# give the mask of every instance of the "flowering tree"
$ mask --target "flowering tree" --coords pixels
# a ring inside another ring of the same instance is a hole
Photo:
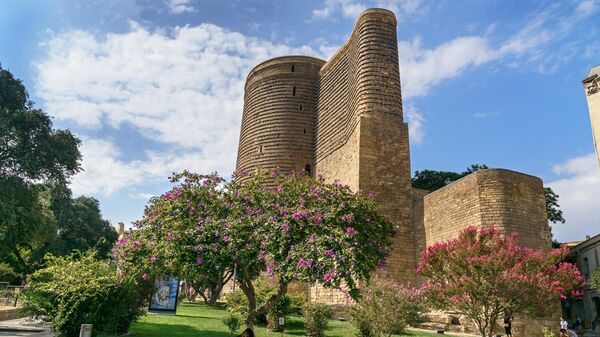
[[[251,327],[256,316],[267,312],[287,291],[288,284],[294,280],[336,288],[346,287],[350,296],[357,297],[359,281],[368,279],[372,271],[383,264],[390,248],[393,226],[378,213],[374,201],[339,184],[329,184],[301,175],[281,175],[276,172],[258,172],[246,178],[243,183],[235,179],[227,183],[216,175],[201,175],[185,172],[171,178],[177,185],[170,191],[152,200],[137,228],[129,238],[120,243],[116,253],[122,274],[133,273],[143,278],[171,273],[182,277],[220,282],[225,280],[235,264],[237,268],[237,282],[248,299],[248,312],[247,325]],[[278,291],[264,304],[258,307],[253,282],[261,272],[278,277]]]
[[[231,213],[226,190],[222,189],[223,179],[215,174],[201,175],[185,172],[171,177],[172,182],[181,184],[159,197],[152,198],[145,210],[143,219],[137,222],[130,236],[119,241],[115,250],[116,258],[120,259],[119,267],[123,278],[126,274],[135,274],[144,279],[157,276],[174,275],[187,280],[198,290],[208,289],[208,297],[203,291],[199,291],[207,304],[215,303],[224,285],[232,276],[232,256],[228,242],[229,224],[225,221]]]
[[[429,278],[427,284],[427,293],[431,303],[435,308],[444,310],[449,309],[459,312],[472,319],[483,337],[493,336],[495,322],[505,312],[533,317],[550,313],[555,310],[559,299],[570,295],[575,297],[581,295],[580,289],[584,280],[574,264],[561,262],[569,251],[565,249],[554,249],[547,252],[518,246],[516,232],[508,236],[503,236],[493,226],[481,229],[470,227],[464,230],[457,239],[433,245],[427,248],[423,254],[417,272]]]

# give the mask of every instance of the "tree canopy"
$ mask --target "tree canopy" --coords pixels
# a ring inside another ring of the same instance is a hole
[[[301,175],[259,172],[250,176],[242,184],[235,179],[229,182],[215,174],[201,175],[185,172],[172,177],[172,181],[177,184],[173,189],[159,197],[152,198],[143,217],[129,238],[120,242],[116,253],[124,277],[132,275],[143,278],[172,274],[188,277],[215,279],[222,277],[223,271],[237,267],[236,282],[249,300],[247,326],[252,326],[255,316],[266,313],[286,292],[288,284],[294,280],[347,290],[349,296],[358,297],[358,282],[368,279],[372,271],[383,264],[390,250],[394,226],[379,214],[374,201],[339,184],[330,184]],[[253,281],[263,272],[278,278],[278,291],[263,305],[258,308]]]
[[[92,247],[98,249],[99,254],[106,254],[116,237],[116,233],[105,220],[101,218],[98,201],[92,198],[82,197],[72,199],[68,186],[69,178],[80,171],[81,155],[78,148],[80,141],[68,130],[55,129],[50,116],[35,107],[21,81],[17,79],[8,71],[0,67],[0,260],[9,263],[18,273],[27,274],[38,266],[45,253],[49,252],[60,255],[68,254],[74,249],[85,250]]]
[[[549,252],[518,246],[516,233],[506,236],[501,235],[493,226],[479,229],[470,226],[462,232],[457,239],[429,246],[423,253],[417,272],[427,278],[427,293],[431,303],[436,309],[456,311],[472,319],[483,337],[493,337],[495,322],[504,314],[534,317],[552,313],[561,298],[580,297],[584,279],[574,264],[562,262],[568,253],[568,248],[553,249]]]

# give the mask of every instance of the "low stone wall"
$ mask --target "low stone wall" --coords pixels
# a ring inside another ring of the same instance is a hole
[[[0,307],[0,321],[5,320],[18,318],[18,311],[16,307]]]
[[[473,334],[478,334],[478,330],[471,319],[458,313],[433,311],[427,314],[427,318],[426,322],[416,325],[416,327],[430,330],[443,329],[448,332],[464,333]],[[543,337],[543,328],[546,327],[554,331],[557,336],[559,333],[558,324],[559,320],[550,318],[542,319],[522,319],[516,318],[513,322],[512,334],[516,336],[539,337]],[[500,335],[504,335],[502,320],[498,320],[495,331]]]

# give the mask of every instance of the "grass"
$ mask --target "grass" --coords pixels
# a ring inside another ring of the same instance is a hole
[[[177,315],[173,316],[159,315],[147,315],[132,324],[129,330],[137,337],[193,337],[197,336],[232,337],[226,327],[221,319],[229,315],[222,304],[211,308],[203,303],[183,303],[178,306]],[[305,333],[301,317],[291,316],[286,319],[287,326],[285,333],[272,332],[261,326],[255,327],[256,337],[281,337],[304,336]],[[351,323],[331,320],[326,333],[326,337],[345,337],[354,336],[355,333]],[[393,335],[396,336],[429,337],[440,336],[434,333],[430,333],[411,331],[406,331],[401,335]]]

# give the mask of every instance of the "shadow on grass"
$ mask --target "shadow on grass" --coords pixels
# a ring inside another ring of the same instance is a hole
[[[294,320],[288,320],[285,329],[285,333],[289,335],[300,336],[305,336],[305,332],[304,325],[302,321]]]
[[[150,323],[146,322],[142,326],[138,326],[133,332],[135,336],[144,337],[161,337],[165,336],[172,337],[207,336],[214,337],[230,337],[234,336],[227,332],[196,328],[188,325],[172,324]]]
[[[190,318],[207,319],[212,320],[216,320],[221,321],[221,317],[202,316],[200,315],[193,315],[177,314],[176,317]]]

